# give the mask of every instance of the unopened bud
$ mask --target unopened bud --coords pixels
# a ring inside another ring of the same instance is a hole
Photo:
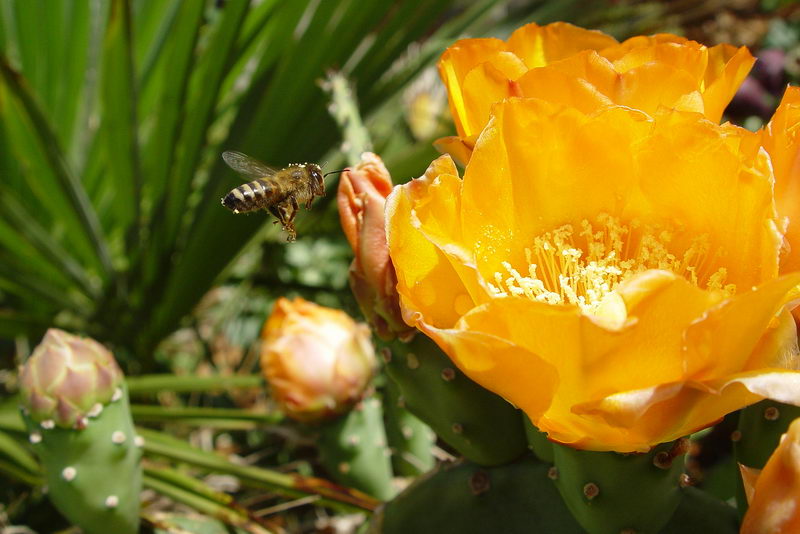
[[[82,338],[57,329],[49,329],[21,370],[20,377],[20,386],[23,405],[32,419],[40,423],[43,428],[50,428],[54,425],[69,427],[85,422],[88,417],[97,415],[111,399],[123,380],[123,375],[110,351],[99,343],[89,338]]]
[[[281,297],[266,323],[262,335],[261,366],[274,398],[288,415],[301,421],[316,421],[335,416],[348,410],[362,398],[376,368],[376,360],[368,326],[357,323],[343,311],[323,307],[299,298],[292,301]]]

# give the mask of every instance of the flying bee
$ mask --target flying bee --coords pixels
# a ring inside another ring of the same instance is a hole
[[[293,222],[300,205],[310,209],[315,196],[325,196],[324,176],[343,171],[333,171],[323,175],[321,168],[318,164],[292,164],[280,170],[273,169],[253,158],[242,153],[233,151],[226,151],[221,155],[227,165],[239,174],[253,180],[232,189],[220,202],[235,213],[243,213],[266,209],[278,219],[274,224],[279,222],[288,234],[287,241],[294,241],[296,237],[296,230]]]

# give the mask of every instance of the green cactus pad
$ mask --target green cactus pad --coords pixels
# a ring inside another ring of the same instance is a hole
[[[553,463],[554,459],[553,444],[547,438],[546,434],[540,431],[532,424],[526,415],[524,418],[524,427],[527,438],[529,448],[537,458],[548,463]]]
[[[348,413],[332,421],[320,425],[320,438],[318,442],[321,462],[333,479],[346,486],[353,487],[381,500],[387,500],[393,496],[391,460],[383,422],[383,411],[380,401],[373,397],[364,400]]]
[[[399,395],[399,388],[393,380],[387,380],[385,389],[386,395],[384,402],[386,432],[392,456],[392,463],[395,475],[410,477],[419,475],[430,470],[435,464],[435,459],[432,452],[436,439],[435,433],[424,423],[405,408],[404,403]]]
[[[625,532],[640,534],[656,534],[669,521],[681,501],[680,479],[684,465],[685,441],[655,446],[650,452],[641,454],[625,454],[577,450],[553,443],[554,460],[558,473],[556,484],[566,504],[577,520],[590,534],[618,534]]]
[[[584,532],[573,518],[548,475],[550,466],[528,456],[515,462],[498,467],[483,467],[467,461],[442,465],[414,483],[375,514],[367,532],[371,534],[438,534],[447,533],[470,534],[500,533],[507,534],[580,534]]]
[[[131,418],[127,393],[123,387],[120,392],[99,414],[86,420],[84,428],[64,428],[52,425],[48,421],[38,422],[23,414],[29,433],[29,439],[44,467],[49,497],[62,514],[87,534],[134,534],[138,532],[141,482],[141,451]]]
[[[682,497],[680,503],[669,521],[659,534],[738,534],[739,528],[736,510],[722,501],[698,489],[691,487],[681,489]]]
[[[465,376],[439,348],[434,342],[420,333],[410,343],[394,342],[384,349],[387,373],[398,385],[406,407],[434,430],[439,437],[466,458],[481,465],[492,466],[510,462],[526,453],[527,445],[523,424],[522,413],[502,398],[483,388]]]
[[[800,407],[793,406],[770,400],[765,400],[740,410],[738,432],[732,438],[734,442],[734,452],[738,462],[747,466],[762,469],[792,421],[800,416]]]

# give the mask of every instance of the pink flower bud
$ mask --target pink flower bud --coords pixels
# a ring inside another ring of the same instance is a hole
[[[350,269],[350,284],[362,311],[381,339],[389,340],[397,336],[403,338],[413,334],[414,330],[407,326],[402,320],[396,288],[397,281],[393,265],[389,256],[385,230],[384,210],[386,198],[393,188],[389,173],[379,156],[366,152],[355,167],[344,172],[340,180],[337,196],[337,200],[342,228],[356,255]]]
[[[111,401],[115,391],[122,383],[124,377],[111,352],[92,338],[82,338],[51,327],[20,371],[21,400],[35,421],[52,420],[60,426],[67,427],[75,425],[79,419],[87,417],[96,404],[106,404]]]

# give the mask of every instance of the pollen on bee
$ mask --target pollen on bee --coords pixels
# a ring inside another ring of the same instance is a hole
[[[600,214],[594,225],[587,220],[582,220],[580,231],[576,232],[572,225],[566,225],[534,238],[532,247],[524,249],[528,272],[523,274],[508,262],[502,262],[503,272],[495,272],[493,283],[488,284],[490,291],[497,297],[523,296],[533,300],[550,304],[575,304],[588,314],[611,312],[620,304],[613,294],[616,287],[625,280],[648,269],[668,270],[684,277],[693,284],[732,295],[737,290],[734,284],[726,284],[727,270],[722,266],[709,273],[718,256],[712,255],[708,235],[695,236],[681,255],[671,252],[675,232],[659,227],[642,225],[636,222],[626,225],[610,215]]]

